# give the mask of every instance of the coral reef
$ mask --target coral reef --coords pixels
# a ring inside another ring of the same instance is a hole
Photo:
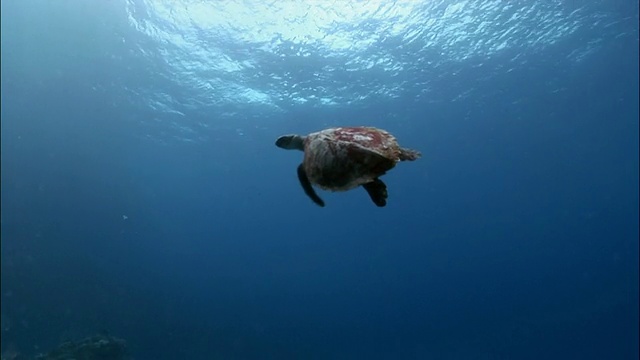
[[[108,335],[97,335],[78,342],[70,341],[66,341],[61,344],[55,349],[45,354],[40,354],[35,357],[35,360],[130,360],[125,341]],[[2,355],[1,360],[30,360],[29,358],[14,351],[10,351]]]
[[[127,352],[125,340],[115,338],[107,335],[98,335],[83,340],[79,342],[68,341],[63,343],[57,348],[47,354],[37,356],[35,360],[124,360],[129,359]]]

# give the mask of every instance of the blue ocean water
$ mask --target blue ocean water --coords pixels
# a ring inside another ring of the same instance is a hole
[[[45,353],[62,342],[106,331],[126,341],[133,359],[638,359],[638,182],[638,2],[627,0],[565,1],[433,0],[379,1],[23,0],[1,2],[1,351],[4,357]],[[361,188],[342,193],[318,192],[328,205],[321,209],[305,196],[295,174],[303,154],[274,147],[277,136],[349,125],[377,126],[392,132],[404,146],[422,151],[421,160],[400,164],[383,178],[389,188],[388,206],[378,209]]]

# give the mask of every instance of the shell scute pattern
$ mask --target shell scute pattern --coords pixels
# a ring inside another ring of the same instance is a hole
[[[372,181],[394,167],[399,160],[400,150],[394,137],[388,132],[373,128],[334,128],[307,135],[305,142],[305,170],[310,180],[322,188],[335,191],[345,191]]]

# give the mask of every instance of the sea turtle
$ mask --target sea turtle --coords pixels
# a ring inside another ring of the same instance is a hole
[[[298,135],[285,135],[278,138],[275,145],[283,149],[304,151],[304,159],[297,169],[298,178],[306,194],[319,206],[324,206],[324,202],[313,189],[312,184],[326,190],[335,191],[346,191],[362,185],[377,206],[382,207],[386,206],[387,192],[386,185],[378,178],[397,165],[398,161],[412,161],[417,159],[421,156],[420,152],[400,147],[394,136],[384,130],[372,127],[338,127],[327,129],[304,136]]]

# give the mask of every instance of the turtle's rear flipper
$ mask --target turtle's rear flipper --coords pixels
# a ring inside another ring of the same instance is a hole
[[[419,151],[411,149],[405,148],[401,148],[400,150],[399,159],[402,161],[413,161],[421,157],[421,153]]]
[[[388,194],[386,185],[380,179],[376,178],[374,181],[362,185],[369,195],[374,203],[379,207],[383,207],[386,205],[386,201]]]
[[[303,187],[305,194],[312,199],[313,202],[322,207],[325,205],[323,200],[317,195],[310,182],[308,178],[304,169],[304,165],[300,164],[297,169],[298,178],[302,187]]]

